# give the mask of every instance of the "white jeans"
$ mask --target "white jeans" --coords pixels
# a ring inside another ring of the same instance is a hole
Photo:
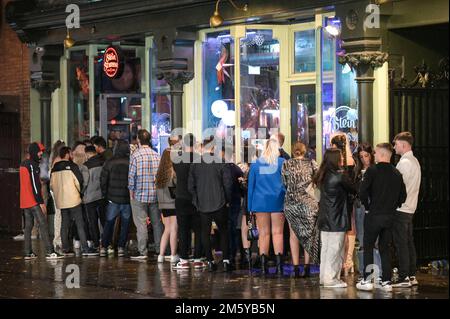
[[[321,231],[321,251],[320,274],[320,285],[331,285],[336,284],[340,282],[340,276],[344,258],[345,249],[345,232],[327,232]]]
[[[61,249],[62,248],[61,235],[61,210],[56,208],[56,204],[55,201],[53,200],[55,213],[54,218],[54,234],[53,245],[55,249],[58,245]],[[54,199],[54,195],[52,191],[50,193],[53,198]]]

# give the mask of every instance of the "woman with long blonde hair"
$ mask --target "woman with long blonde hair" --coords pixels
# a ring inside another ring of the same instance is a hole
[[[269,252],[270,238],[272,234],[272,240],[276,257],[276,273],[283,274],[283,262],[282,258],[283,250],[283,233],[285,217],[283,213],[284,205],[285,190],[281,176],[281,172],[284,159],[280,157],[279,146],[278,139],[272,138],[268,140],[261,156],[250,168],[248,180],[248,213],[255,213],[257,226],[259,231],[259,253],[261,257],[261,273],[264,275],[268,273],[267,262],[267,256]]]
[[[163,263],[167,244],[170,243],[171,257],[171,264],[174,264],[178,262],[177,249],[177,244],[178,238],[177,234],[178,230],[175,207],[175,188],[176,178],[170,154],[172,149],[168,148],[163,152],[156,176],[156,189],[159,208],[162,212],[164,231],[162,237],[161,236],[160,250],[158,257],[158,262]]]

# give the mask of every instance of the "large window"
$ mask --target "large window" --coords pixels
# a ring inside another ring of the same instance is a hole
[[[229,30],[218,32],[208,33],[205,41],[203,45],[203,125],[203,130],[210,129],[209,133],[214,133],[222,138],[227,135],[227,127],[234,127],[235,117],[234,74],[234,41],[230,34]]]
[[[311,72],[315,72],[315,58],[316,54],[315,35],[315,30],[311,29],[313,30],[298,31],[294,33],[294,73]]]
[[[329,34],[326,30],[322,30],[322,63],[323,67],[322,74],[322,101],[323,123],[323,150],[330,147],[330,139],[334,132],[341,132],[346,133],[350,146],[352,152],[356,149],[358,141],[358,110],[357,87],[355,80],[355,75],[348,65],[343,66],[337,62],[337,53],[341,51],[339,40]]]
[[[68,62],[68,104],[69,106],[67,111],[68,119],[68,145],[73,145],[75,141],[82,140],[89,138],[89,86],[88,57],[85,52],[85,50],[70,51],[70,58]]]
[[[272,30],[247,30],[246,37],[241,39],[240,44],[240,105],[241,109],[240,116],[242,132],[243,138],[255,138],[259,128],[266,129],[268,134],[272,128],[277,130],[280,126],[280,105],[279,100],[280,96],[279,87],[279,60],[280,46],[278,41],[273,37]]]

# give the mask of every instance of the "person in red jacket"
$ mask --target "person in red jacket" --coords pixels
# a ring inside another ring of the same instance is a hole
[[[46,250],[46,259],[56,259],[65,257],[55,252],[49,238],[47,221],[46,220],[46,206],[44,202],[41,189],[40,172],[39,163],[42,157],[43,152],[45,149],[41,143],[34,142],[29,147],[29,157],[20,164],[20,208],[23,210],[25,222],[24,237],[24,259],[28,260],[37,258],[37,255],[32,251],[31,238],[31,233],[34,223],[34,219],[38,220],[40,237],[44,242]]]

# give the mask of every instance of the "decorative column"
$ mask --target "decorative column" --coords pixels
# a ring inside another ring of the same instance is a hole
[[[45,80],[39,80],[37,81],[32,81],[31,85],[35,89],[40,93],[41,122],[41,141],[47,150],[51,148],[51,106],[52,94],[60,85],[59,81]]]
[[[183,128],[183,105],[182,101],[183,93],[183,85],[186,84],[193,79],[195,73],[186,71],[167,71],[163,73],[164,77],[170,86],[171,104],[171,129],[179,128]]]
[[[356,77],[355,79],[357,84],[359,105],[358,110],[358,133],[359,139],[358,143],[365,142],[373,144],[373,138],[374,134],[373,125],[374,120],[373,113],[373,96],[374,70],[375,68],[380,67],[387,61],[388,54],[380,51],[367,51],[363,52],[348,53],[338,59],[341,64],[349,64],[350,67],[356,71]]]

